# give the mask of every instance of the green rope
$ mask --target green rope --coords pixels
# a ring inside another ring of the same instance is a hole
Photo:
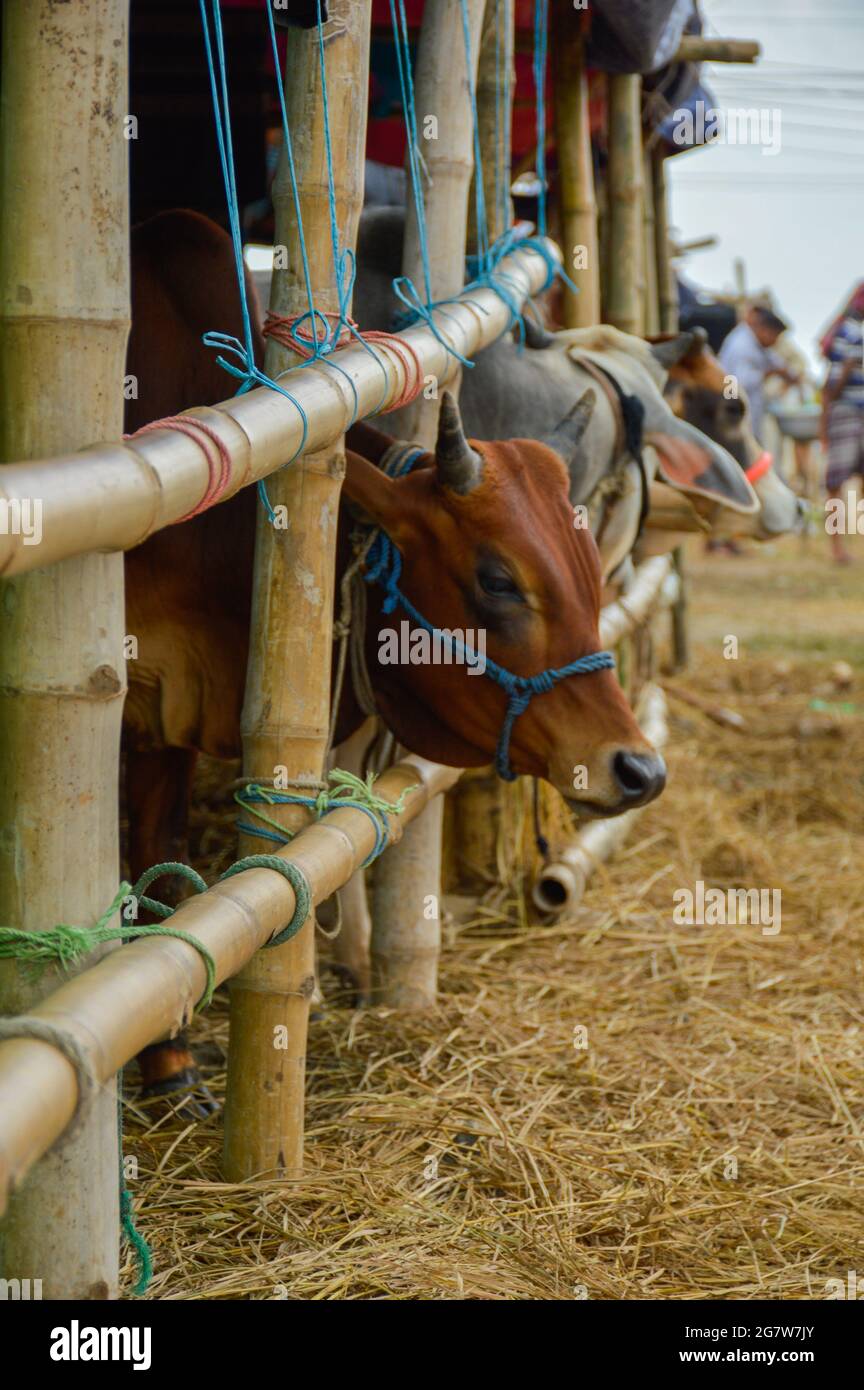
[[[99,945],[112,940],[129,940],[149,936],[170,936],[184,941],[198,951],[202,958],[207,974],[207,985],[196,1010],[204,1007],[211,1002],[216,982],[216,967],[212,956],[203,944],[190,934],[175,928],[122,922],[117,926],[109,926],[110,920],[129,895],[136,897],[141,905],[152,911],[163,906],[139,895],[128,882],[122,882],[112,902],[92,927],[84,928],[61,923],[45,931],[25,931],[8,927],[0,927],[0,959],[16,959],[36,974],[50,964],[56,964],[67,970]],[[174,909],[170,908],[157,914],[166,917]],[[171,865],[171,869],[186,869],[186,866]],[[187,870],[191,876],[195,870]],[[156,866],[163,869],[169,866]]]
[[[334,810],[349,808],[357,809],[367,815],[375,827],[375,844],[363,867],[367,867],[386,847],[389,841],[389,827],[388,816],[402,814],[405,798],[415,787],[404,788],[394,803],[377,795],[374,790],[375,775],[370,772],[364,779],[344,769],[334,769],[328,774],[331,786],[322,788],[315,796],[271,788],[254,781],[237,790],[234,795],[235,802],[269,829],[238,821],[238,828],[247,834],[288,844],[296,832],[287,828],[261,809],[262,803],[268,806],[295,805],[309,810],[318,821]]]
[[[132,1294],[140,1296],[146,1292],[151,1280],[153,1271],[152,1253],[149,1244],[136,1227],[131,1193],[126,1182],[124,1168],[122,1106],[123,1075],[122,1070],[118,1075],[118,1142],[119,1164],[119,1204],[121,1231],[135,1252],[138,1263],[138,1278]]]
[[[256,854],[247,857],[230,866],[220,877],[220,882],[247,868],[262,867],[271,869],[281,874],[293,887],[295,898],[295,911],[290,921],[280,933],[265,943],[266,949],[281,945],[296,935],[308,917],[312,906],[312,892],[307,878],[299,867],[275,855],[263,854]]]
[[[177,909],[148,896],[144,891],[161,876],[174,875],[188,880],[196,892],[207,891],[206,881],[191,867],[179,862],[166,862],[152,866],[142,874],[133,888],[124,880],[111,903],[90,928],[61,923],[48,930],[34,932],[0,926],[0,959],[13,959],[37,973],[52,964],[68,970],[97,946],[112,940],[130,940],[150,936],[174,937],[193,947],[200,955],[206,968],[206,987],[195,1011],[210,1005],[216,985],[216,964],[209,950],[193,936],[174,927],[121,922],[111,927],[111,920],[129,896],[134,897],[141,908],[165,920]],[[376,844],[388,841],[387,815],[402,813],[407,787],[393,804],[374,794],[372,773],[364,780],[347,771],[335,770],[330,774],[331,788],[321,790],[316,797],[289,798],[252,782],[247,789],[268,805],[278,805],[287,800],[308,806],[318,819],[340,806],[356,806],[376,820]],[[249,868],[269,868],[290,882],[295,896],[295,910],[288,924],[265,944],[267,948],[282,945],[296,935],[310,914],[313,898],[310,884],[300,867],[273,854],[255,854],[235,862],[219,877],[219,883]],[[136,1254],[139,1275],[133,1293],[138,1297],[147,1291],[153,1272],[152,1254],[148,1243],[135,1226],[132,1198],[124,1174],[122,1108],[122,1071],[118,1075],[119,1210],[122,1233]],[[291,839],[290,833],[249,801],[239,803],[279,833],[272,838]]]

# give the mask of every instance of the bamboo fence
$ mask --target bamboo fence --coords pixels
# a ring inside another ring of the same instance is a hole
[[[206,987],[206,967],[197,948],[174,937],[148,937],[122,948],[60,987],[32,1010],[33,1015],[57,1027],[81,1052],[93,1084],[112,1096],[115,1073],[148,1043],[179,1031],[189,1020]],[[0,1211],[36,1162],[54,1144],[75,1115],[80,1096],[76,1069],[59,1049],[38,1040],[16,1039],[0,1042]],[[234,977],[295,913],[295,893],[286,879],[271,869],[253,867],[182,903],[171,923],[201,943],[214,959],[216,983]],[[300,831],[291,844],[274,851],[278,857],[297,866],[306,876],[316,906],[344,883],[375,847],[375,831],[368,814],[345,807]],[[404,792],[402,815],[390,817],[393,844],[433,797],[439,797],[458,777],[460,772],[411,757],[383,774],[375,789],[383,799],[396,802]],[[116,1193],[116,1166],[106,1189]],[[57,1241],[57,1221],[49,1222],[51,1238]],[[72,1222],[67,1190],[62,1206]]]
[[[0,500],[39,498],[42,502],[42,537],[40,545],[25,545],[23,536],[0,533],[0,576],[5,578],[89,552],[129,549],[189,512],[207,491],[210,471],[202,451],[184,434],[168,427],[127,442],[101,443],[76,451],[67,446],[54,457],[32,462],[9,462],[0,475]],[[405,385],[405,362],[385,345],[376,344],[377,360],[359,344],[338,351],[339,371],[323,361],[286,373],[279,381],[305,409],[309,424],[304,452],[317,453],[338,439],[354,416],[360,420],[400,397]],[[280,393],[260,387],[214,406],[186,412],[206,422],[219,436],[230,458],[230,478],[225,497],[277,470],[301,448],[303,425],[297,408]],[[433,315],[439,334],[467,357],[496,339],[508,326],[511,311],[491,288],[479,287]],[[428,327],[417,324],[397,335],[415,354],[424,372],[445,386],[458,365]],[[517,301],[537,293],[549,278],[547,261],[528,246],[505,257],[500,266]],[[560,261],[559,249],[549,240],[548,253]],[[349,375],[357,394],[357,403],[346,379]]]
[[[8,0],[4,13],[0,233],[0,502],[41,505],[40,543],[7,529],[0,537],[6,620],[0,664],[0,762],[5,794],[0,839],[15,851],[0,858],[0,917],[34,931],[56,921],[94,921],[114,894],[118,875],[117,782],[123,674],[122,552],[192,511],[209,487],[209,462],[189,436],[169,427],[128,442],[93,443],[122,429],[121,381],[128,324],[127,142],[123,137],[128,7],[124,0]],[[40,1019],[68,1049],[26,1035],[0,1043],[0,1242],[4,1277],[42,1278],[50,1296],[112,1298],[117,1288],[115,1073],[143,1047],[184,1027],[206,987],[205,961],[192,944],[174,937],[149,937],[103,955],[60,984],[55,970],[35,985],[14,965],[0,971],[0,1012]],[[227,496],[303,457],[271,482],[271,499],[304,521],[287,540],[262,523],[256,543],[255,608],[243,728],[245,775],[322,778],[328,718],[335,529],[346,424],[386,407],[406,390],[406,355],[379,343],[376,359],[358,344],[301,369],[272,342],[266,365],[298,404],[265,387],[189,413],[216,431],[231,462]],[[183,903],[171,921],[213,956],[216,981],[234,979],[224,1167],[230,1178],[301,1171],[306,1018],[314,973],[312,942],[314,907],[347,882],[374,848],[370,817],[347,807],[300,829],[292,843],[273,852],[302,870],[312,888],[313,913],[297,939],[266,954],[261,951],[295,913],[295,891],[272,869],[249,869]],[[459,0],[427,0],[417,66],[417,117],[438,121],[425,152],[433,297],[458,297],[434,316],[437,332],[462,355],[472,355],[506,329],[511,311],[490,288],[460,297],[472,150]],[[434,1002],[440,924],[420,908],[440,878],[441,797],[461,775],[411,756],[383,775],[375,790],[405,807],[391,822],[391,848],[378,867],[372,956],[379,997],[404,1009]],[[676,318],[662,156],[642,154],[638,76],[610,79],[607,318],[630,333],[650,322],[669,332]],[[341,244],[353,246],[361,198],[365,119],[358,119],[356,95],[368,72],[370,0],[333,0],[327,57]],[[587,293],[565,311],[578,323],[596,321],[599,260],[584,67],[580,45],[562,33],[556,56],[565,244],[588,247]],[[288,35],[289,99],[317,304],[332,309],[321,96],[313,32]],[[500,232],[493,170],[510,156],[495,121],[496,39],[482,0],[468,0],[467,14],[475,67],[492,237]],[[669,559],[657,556],[641,565],[631,590],[603,612],[602,645],[615,645],[672,597]],[[593,866],[619,842],[635,811],[560,853],[556,896],[576,901]],[[439,337],[421,322],[400,335],[426,376],[442,386],[459,373]],[[524,247],[503,261],[509,294],[521,301],[547,282],[547,260]],[[686,38],[679,57],[753,62],[758,44]],[[661,691],[649,684],[640,706],[649,739],[666,737]],[[305,308],[293,279],[274,274],[272,307],[288,316]],[[276,186],[277,239],[292,248],[296,239],[281,178]],[[403,268],[420,286],[418,230],[409,217]],[[414,414],[415,430],[428,444],[434,435],[435,403],[422,401]],[[504,63],[512,64],[513,0],[502,0]],[[466,834],[482,834],[483,798],[473,788]],[[278,1026],[290,1039],[287,1052],[272,1046]],[[295,578],[305,566],[315,583]]]

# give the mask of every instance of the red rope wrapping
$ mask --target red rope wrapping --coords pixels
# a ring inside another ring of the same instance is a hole
[[[144,425],[132,434],[123,435],[126,441],[163,428],[174,428],[200,446],[207,460],[209,475],[208,487],[204,495],[194,508],[171,524],[178,524],[196,516],[213,506],[222,496],[230,480],[231,470],[231,458],[229,448],[210,426],[187,415],[177,415],[163,418]]]
[[[405,384],[401,393],[382,413],[389,413],[410,403],[421,393],[423,378],[423,366],[415,349],[400,336],[377,330],[369,330],[359,334],[364,342],[383,344],[393,351],[402,366]],[[305,360],[315,356],[316,345],[311,327],[296,329],[296,337],[290,332],[303,316],[287,317],[268,310],[263,331],[264,337],[270,337]],[[357,325],[352,319],[342,325],[335,343],[336,349],[349,345]],[[338,321],[338,314],[324,314],[318,311],[318,317]]]

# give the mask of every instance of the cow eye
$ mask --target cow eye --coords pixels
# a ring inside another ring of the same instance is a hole
[[[481,570],[477,577],[480,588],[486,595],[496,598],[507,598],[522,601],[522,594],[514,581],[506,572]]]

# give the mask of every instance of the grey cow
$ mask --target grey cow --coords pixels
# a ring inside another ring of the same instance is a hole
[[[586,390],[596,395],[591,421],[569,463],[572,502],[587,506],[608,577],[630,553],[637,536],[646,501],[645,492],[655,476],[736,519],[738,533],[791,530],[797,518],[796,498],[774,478],[764,501],[749,484],[740,465],[723,446],[672,412],[663,395],[666,371],[693,343],[692,333],[653,346],[605,325],[594,328],[550,334],[532,329],[523,348],[509,334],[476,355],[475,365],[463,372],[460,406],[467,434],[478,439],[549,438]],[[405,213],[403,208],[369,207],[361,217],[353,314],[362,328],[391,330],[402,307],[392,288],[392,278],[400,272]],[[627,424],[634,410],[641,415],[642,463],[627,448]],[[764,525],[760,514],[767,500],[772,510],[771,526]],[[388,427],[399,433],[399,411],[388,416]]]

